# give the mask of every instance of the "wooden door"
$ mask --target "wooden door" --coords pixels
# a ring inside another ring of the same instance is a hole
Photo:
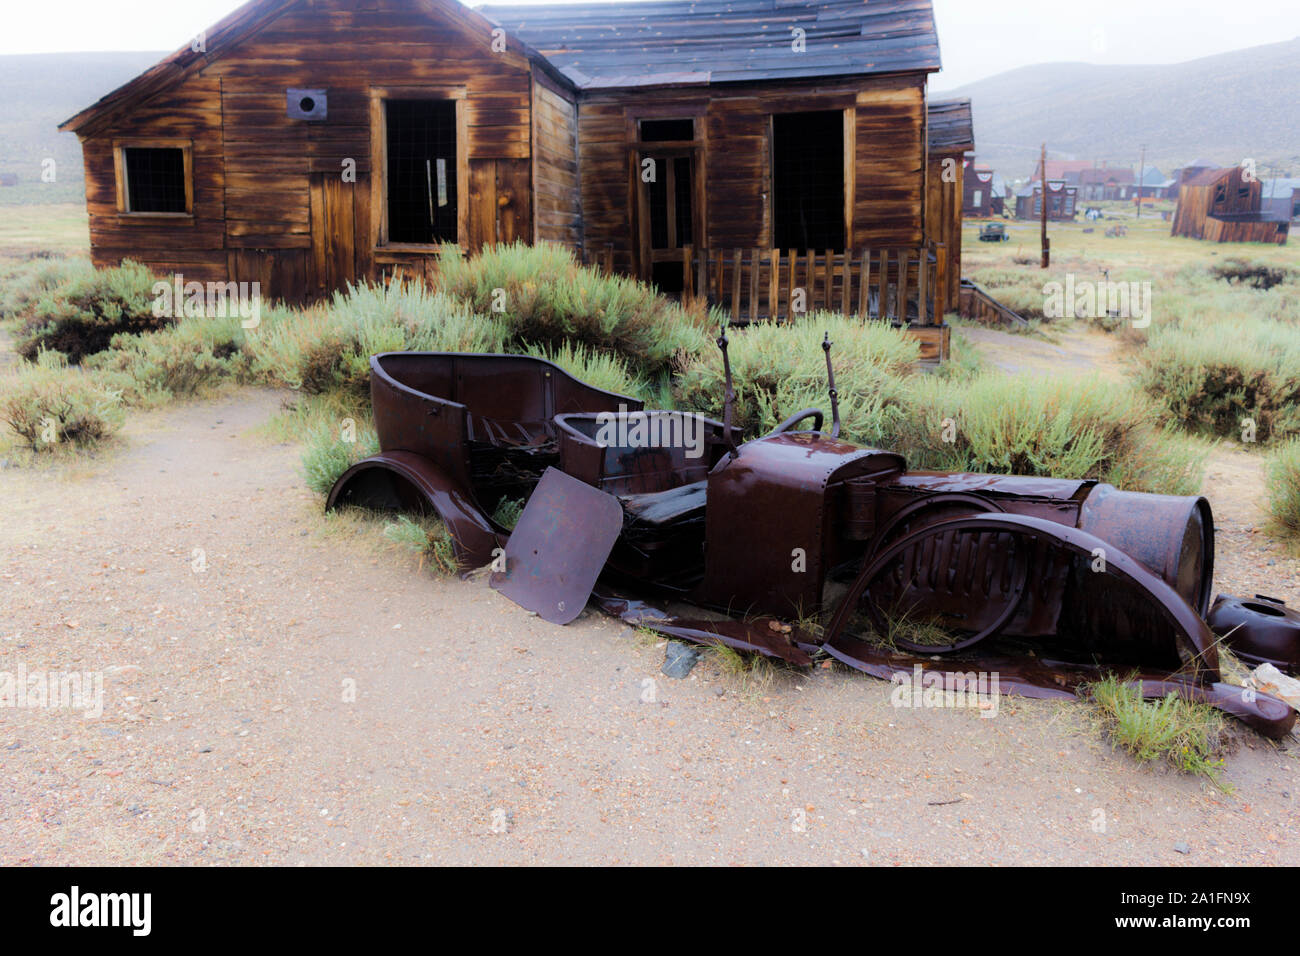
[[[311,210],[311,235],[312,239],[309,284],[315,295],[324,295],[356,282],[358,277],[357,260],[358,237],[356,203],[368,201],[369,188],[353,182],[345,182],[337,173],[318,173],[312,175],[310,196]],[[369,227],[367,222],[362,242],[368,242]]]
[[[637,155],[636,177],[638,224],[637,242],[639,271],[642,280],[656,284],[666,293],[680,293],[686,280],[683,269],[683,248],[688,245],[702,246],[697,236],[702,219],[696,186],[698,167],[693,149],[658,149],[642,146]]]

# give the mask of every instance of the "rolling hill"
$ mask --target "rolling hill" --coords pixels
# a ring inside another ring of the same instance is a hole
[[[1051,158],[1106,161],[1136,167],[1142,143],[1147,145],[1147,162],[1170,174],[1173,169],[1199,156],[1228,166],[1254,157],[1262,175],[1300,174],[1300,38],[1169,65],[1102,66],[1079,63],[1050,63],[1019,68],[943,93],[932,94],[935,99],[971,96],[978,161],[992,166],[1009,179],[1030,176],[1045,140]]]
[[[84,196],[81,151],[75,134],[57,132],[58,124],[160,60],[166,54],[154,52],[80,53],[0,56],[0,168],[0,172],[17,175],[19,186],[0,188],[0,203],[80,201]],[[57,181],[53,184],[41,183],[42,161],[48,157],[56,159]]]

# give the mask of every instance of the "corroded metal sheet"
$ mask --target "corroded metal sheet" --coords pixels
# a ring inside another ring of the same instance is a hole
[[[582,612],[622,527],[622,510],[617,499],[551,467],[542,475],[505,548],[506,571],[494,571],[489,583],[516,603],[555,624],[569,623]]]

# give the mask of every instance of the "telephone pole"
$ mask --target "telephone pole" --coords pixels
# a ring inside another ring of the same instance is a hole
[[[1137,209],[1136,218],[1141,218],[1142,208],[1143,189],[1145,173],[1145,158],[1146,144],[1142,144],[1141,149],[1141,157],[1139,167],[1137,194]]]
[[[1041,219],[1041,245],[1042,251],[1041,268],[1046,269],[1050,267],[1050,247],[1047,230],[1048,214],[1048,200],[1046,160],[1046,147],[1044,142],[1041,148],[1040,171]]]

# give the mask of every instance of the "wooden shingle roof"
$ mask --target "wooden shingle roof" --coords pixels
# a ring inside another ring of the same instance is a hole
[[[483,6],[478,11],[542,54],[580,89],[662,85],[679,85],[939,70],[940,54],[931,0],[640,0],[636,2],[540,6]]]
[[[975,149],[970,98],[940,101],[931,101],[928,105],[929,153],[971,152]]]

